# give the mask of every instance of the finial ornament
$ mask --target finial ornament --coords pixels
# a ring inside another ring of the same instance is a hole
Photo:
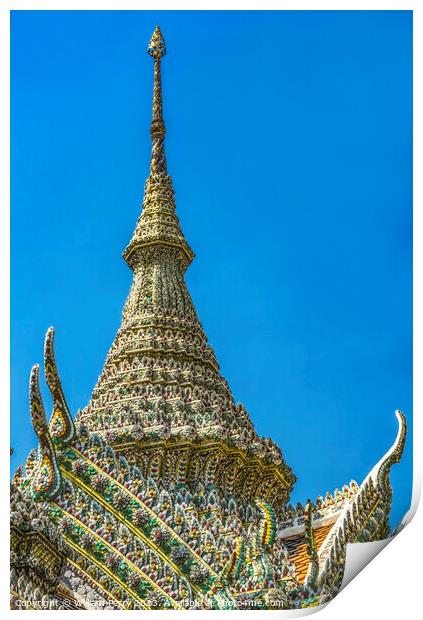
[[[162,86],[161,79],[161,60],[166,53],[164,38],[158,25],[155,29],[147,49],[148,53],[154,60],[154,77],[152,111],[152,120],[150,130],[152,145],[151,159],[149,176],[145,185],[142,212],[131,240],[123,252],[123,257],[134,272],[144,263],[146,255],[144,248],[149,252],[155,245],[162,248],[174,248],[177,252],[178,268],[186,269],[193,259],[194,255],[183,235],[175,210],[175,203],[171,177],[168,173],[166,160],[165,145],[165,138],[166,130],[163,115]],[[142,298],[153,301],[164,297],[161,293],[158,297],[150,291]],[[169,300],[174,298],[174,290],[169,295]],[[166,279],[167,285],[173,286],[172,281]],[[158,284],[161,282],[160,278],[153,281]],[[144,278],[142,288],[148,280]],[[179,283],[176,288],[180,290]]]
[[[392,489],[389,480],[390,471],[393,464],[398,463],[400,460],[404,449],[407,432],[407,425],[405,416],[403,412],[397,409],[395,413],[398,423],[398,430],[396,438],[392,446],[370,473],[369,477],[375,481],[382,496],[389,501],[391,501]]]
[[[148,47],[148,53],[155,59],[160,59],[166,54],[166,50],[164,38],[158,25],[156,27],[150,40]]]
[[[158,26],[157,26],[150,41],[148,48],[148,52],[154,59],[154,77],[152,122],[150,130],[152,141],[152,153],[150,171],[150,176],[158,175],[167,176],[167,170],[164,141],[166,131],[163,119],[162,93],[161,78],[161,58],[165,55],[166,50],[163,36]]]
[[[38,438],[39,445],[37,462],[32,481],[32,497],[38,501],[44,501],[55,498],[61,489],[61,476],[53,443],[49,432],[43,403],[39,385],[39,365],[34,365],[31,371],[29,391],[30,403],[30,410],[33,428]]]
[[[50,434],[60,443],[66,445],[70,443],[75,435],[75,430],[74,423],[67,404],[63,391],[56,363],[54,349],[54,330],[51,326],[46,333],[44,349],[44,359],[45,375],[46,381],[52,396],[53,404],[53,411],[49,425]]]

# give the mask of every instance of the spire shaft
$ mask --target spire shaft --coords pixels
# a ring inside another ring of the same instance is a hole
[[[154,76],[153,99],[153,107],[152,122],[150,131],[152,139],[152,153],[150,171],[150,175],[158,174],[163,175],[167,175],[167,170],[164,141],[166,132],[163,117],[161,74],[161,58],[165,55],[166,51],[163,35],[157,25],[149,44],[148,52],[154,59]]]
[[[145,185],[142,212],[131,240],[123,253],[123,257],[134,271],[142,267],[146,254],[144,250],[153,246],[174,248],[174,258],[179,265],[179,269],[185,270],[195,256],[184,237],[176,213],[172,180],[167,170],[164,141],[166,132],[163,117],[161,74],[161,59],[166,53],[164,38],[158,26],[152,36],[147,49],[148,53],[154,60],[154,79],[151,132],[152,144],[152,152],[150,168],[150,173]]]

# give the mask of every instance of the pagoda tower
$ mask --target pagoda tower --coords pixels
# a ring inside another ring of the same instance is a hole
[[[392,495],[389,477],[391,466],[400,460],[406,437],[405,416],[397,410],[398,433],[391,447],[359,485],[354,480],[333,492],[294,507],[288,503],[295,478],[272,439],[259,437],[244,406],[236,405],[199,320],[183,276],[194,255],[183,234],[175,210],[174,194],[166,163],[160,63],[166,52],[163,36],[157,26],[147,49],[154,62],[153,114],[151,127],[152,153],[149,177],[146,181],[142,211],[123,256],[133,273],[133,282],[123,310],[122,321],[88,405],[73,418],[67,404],[55,357],[53,327],[47,331],[44,348],[44,376],[51,395],[52,413],[48,421],[40,389],[40,365],[33,366],[29,384],[30,415],[38,445],[16,471],[11,482],[11,555],[10,592],[12,609],[284,609],[314,606],[327,601],[338,592],[343,577],[347,544],[387,538]]]
[[[201,480],[246,497],[259,496],[282,508],[288,499],[295,478],[283,458],[280,449],[269,439],[258,436],[247,412],[241,404],[236,405],[227,381],[221,375],[215,354],[206,337],[185,282],[184,273],[195,256],[182,232],[175,208],[174,192],[166,163],[161,74],[161,62],[166,53],[165,43],[161,32],[157,26],[147,49],[154,62],[153,108],[151,129],[152,151],[149,177],[146,182],[142,210],[132,237],[122,255],[133,272],[133,282],[123,310],[122,322],[108,355],[89,404],[77,415],[77,420],[106,439],[130,461],[140,466],[145,475],[163,476],[178,483]]]

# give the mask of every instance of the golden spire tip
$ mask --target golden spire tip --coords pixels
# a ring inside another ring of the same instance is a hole
[[[149,55],[155,59],[160,59],[166,54],[166,50],[164,38],[159,27],[160,26],[156,26],[148,46],[147,50]]]

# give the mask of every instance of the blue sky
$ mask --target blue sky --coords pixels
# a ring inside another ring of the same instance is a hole
[[[152,81],[152,62],[145,49],[156,23],[160,24],[169,51],[162,64],[168,164],[176,192],[177,210],[186,237],[197,256],[185,276],[200,318],[235,397],[246,406],[259,433],[274,438],[298,478],[292,497],[293,503],[331,491],[354,478],[360,482],[392,443],[397,430],[394,409],[401,408],[412,424],[412,12],[385,11],[188,12],[184,11],[20,11],[12,13],[11,64],[11,191],[11,420],[12,470],[23,461],[35,442],[28,411],[28,381],[31,365],[42,360],[44,333],[51,324],[56,327],[56,351],[66,396],[73,412],[86,405],[118,326],[132,274],[120,256],[135,227],[149,166]],[[392,470],[394,498],[391,522],[395,525],[410,505],[412,469],[412,438],[410,432],[402,462]],[[49,415],[48,392],[43,388]]]

